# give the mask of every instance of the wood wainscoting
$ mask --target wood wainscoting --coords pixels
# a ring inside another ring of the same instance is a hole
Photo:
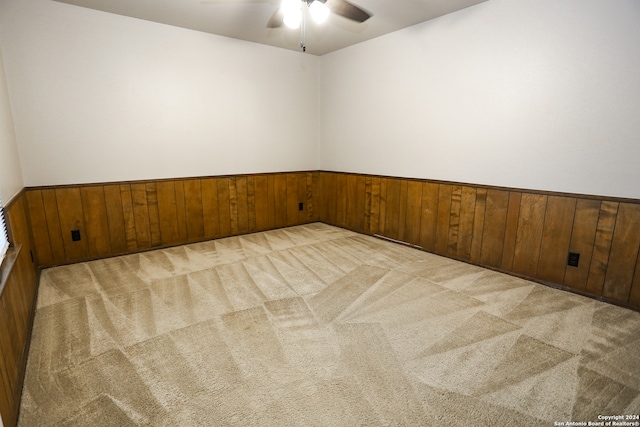
[[[638,310],[640,306],[640,201],[534,191],[347,173],[320,172],[321,198],[320,221],[368,234],[383,236],[418,246],[427,251],[564,288]],[[569,252],[580,253],[578,267],[567,266]]]
[[[31,333],[31,328],[35,306],[37,285],[36,270],[31,258],[31,243],[25,191],[23,191],[6,206],[6,216],[12,241],[19,249],[10,249],[10,256],[14,264],[0,293],[0,413],[5,427],[16,425]]]
[[[314,201],[320,198],[313,189],[318,189],[319,172],[316,171],[144,181],[50,187],[27,188],[27,196],[37,265],[44,267],[107,257],[145,250],[302,224],[320,220]],[[81,239],[73,241],[72,230],[79,230]]]
[[[175,179],[65,186],[28,188],[26,194],[36,265],[43,267],[95,259],[145,250],[319,221],[372,235],[379,235],[418,246],[427,251],[568,289],[638,310],[640,306],[640,201],[403,178],[319,171]],[[578,267],[567,266],[568,252],[580,253]],[[79,230],[81,241],[72,240],[72,230]]]

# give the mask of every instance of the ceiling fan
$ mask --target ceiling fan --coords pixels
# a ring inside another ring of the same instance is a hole
[[[274,13],[268,21],[266,27],[270,29],[279,28],[283,26],[293,29],[301,28],[301,38],[300,47],[306,52],[305,37],[306,24],[305,19],[307,14],[303,13],[305,5],[311,18],[315,23],[322,24],[328,18],[331,13],[359,23],[363,23],[373,15],[347,0],[281,0],[280,6]],[[199,0],[203,3],[211,3],[226,2],[230,0]],[[274,0],[238,0],[243,3],[247,2],[251,3],[267,1],[272,2]]]
[[[371,17],[371,14],[346,0],[282,0],[280,8],[276,11],[267,24],[267,28],[280,28],[283,24],[290,28],[295,29],[299,27],[303,17],[301,6],[307,6],[313,20],[317,23],[323,23],[328,17],[330,13],[332,13],[360,23],[364,22]]]
[[[335,14],[360,23],[365,22],[372,15],[346,0],[282,0],[281,6],[272,16],[267,24],[267,28],[278,28],[284,25],[292,29],[296,29],[301,27],[301,33],[300,48],[306,53],[306,43],[305,38],[306,28],[305,15],[302,10],[305,4],[308,8],[309,14],[314,21],[319,24],[323,23],[333,11]]]

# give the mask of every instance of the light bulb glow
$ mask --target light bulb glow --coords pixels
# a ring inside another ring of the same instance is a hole
[[[326,21],[329,15],[330,11],[328,7],[323,3],[317,0],[314,0],[309,7],[309,11],[312,18],[316,23],[321,24]]]
[[[284,16],[283,21],[288,28],[295,29],[299,28],[301,20],[301,11],[300,7],[301,3],[300,0],[283,0],[281,4],[281,10]]]
[[[284,16],[283,21],[286,26],[291,29],[295,29],[299,28],[301,20],[301,13],[298,9],[297,11],[291,11],[287,12]]]

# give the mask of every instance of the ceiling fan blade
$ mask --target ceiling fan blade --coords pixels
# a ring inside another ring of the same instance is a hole
[[[284,15],[279,7],[273,15],[272,15],[267,24],[267,28],[278,28],[282,26],[284,22]]]
[[[372,16],[371,14],[358,7],[351,3],[346,0],[327,0],[325,4],[331,11],[331,12],[349,19],[359,22],[364,22]]]

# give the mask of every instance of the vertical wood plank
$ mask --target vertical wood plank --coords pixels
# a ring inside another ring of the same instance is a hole
[[[329,181],[328,173],[324,172],[319,172],[318,175],[319,184],[317,188],[316,188],[319,192],[319,197],[314,207],[319,214],[318,220],[326,223],[330,223],[329,216],[329,208],[328,206],[329,196],[328,179]]]
[[[640,309],[640,256],[639,256],[636,264],[634,277],[630,293],[629,300],[629,305],[637,309]]]
[[[189,179],[183,181],[185,198],[185,208],[187,231],[187,241],[199,241],[203,239],[205,234],[204,229],[204,210],[203,206],[201,180],[199,179]]]
[[[327,222],[330,224],[336,225],[337,221],[337,197],[336,174],[332,173],[324,172],[322,174],[323,208],[324,216],[320,219]]]
[[[21,269],[20,263],[17,259],[14,272],[8,280],[5,289],[5,293],[11,286],[11,290],[9,295],[13,302],[15,309],[15,316],[18,328],[17,330],[19,337],[20,351],[16,352],[19,361],[23,359],[23,350],[26,344],[28,324],[30,320],[30,307],[36,301],[33,299],[27,299],[28,291],[26,288],[31,286],[25,280],[24,273]]]
[[[400,196],[398,206],[398,226],[397,239],[401,241],[406,241],[405,233],[406,229],[406,221],[408,198],[408,179],[400,179]]]
[[[407,185],[407,203],[404,238],[405,241],[414,245],[420,245],[420,234],[422,206],[422,196],[423,184],[419,181],[409,181]]]
[[[146,193],[149,221],[149,227],[150,243],[152,247],[160,246],[162,244],[161,237],[159,217],[159,211],[156,182],[146,183]]]
[[[367,209],[366,184],[366,177],[358,174],[357,179],[357,192],[356,215],[356,219],[355,227],[358,232],[365,233],[368,231],[365,227],[365,218]]]
[[[0,340],[0,416],[4,416],[3,421],[4,425],[13,425],[14,423],[13,419],[9,420],[10,414],[14,413],[13,397],[13,392],[10,386],[9,379],[11,375],[2,356],[2,355],[7,354],[7,350],[3,348],[1,338]],[[4,333],[7,325],[0,325],[0,333]]]
[[[330,223],[329,216],[329,208],[328,206],[329,196],[328,179],[329,181],[328,173],[324,172],[319,172],[318,175],[319,184],[316,189],[319,193],[319,197],[316,202],[314,206],[315,209],[318,214],[318,220],[326,223]]]
[[[231,221],[230,198],[230,183],[228,178],[218,178],[217,181],[218,209],[220,233],[221,236],[229,236],[231,233]]]
[[[522,194],[521,192],[509,192],[509,201],[506,225],[504,235],[504,241],[502,253],[502,259],[501,268],[508,270],[512,270],[515,256],[515,248],[517,240],[518,224],[519,226]]]
[[[321,172],[313,172],[312,175],[313,201],[314,202],[310,205],[312,216],[309,220],[316,221],[320,221],[321,215],[320,211],[323,206],[322,202],[323,186],[323,182],[324,182],[321,178]]]
[[[135,219],[132,199],[131,188],[130,184],[121,184],[120,186],[122,205],[123,215],[125,230],[125,236],[127,244],[127,250],[132,251],[137,249],[138,245],[136,235]]]
[[[13,356],[14,352],[13,346],[11,342],[11,327],[8,315],[5,310],[7,303],[4,295],[0,300],[0,363],[0,367],[2,372],[3,384],[6,391],[7,398],[7,405],[12,409],[4,413],[9,413],[13,412],[14,406],[14,393],[16,386],[18,374],[18,368],[15,360]]]
[[[260,175],[255,177],[254,181],[255,189],[255,207],[256,231],[268,230],[269,226],[269,210],[268,187],[268,177],[265,175]]]
[[[543,280],[558,284],[564,283],[565,272],[567,268],[567,260],[571,237],[572,226],[575,214],[576,204],[576,199],[572,197],[567,197],[549,196],[545,213],[539,261],[537,269],[537,277]]]
[[[535,194],[526,193],[522,195],[515,248],[514,250],[513,271],[531,277],[535,277],[540,256],[540,251],[547,201],[547,196]]]
[[[156,188],[158,207],[158,215],[161,240],[162,244],[167,245],[180,241],[178,230],[178,219],[176,199],[175,184],[173,181],[164,181],[156,183]]]
[[[619,203],[615,202],[603,201],[600,206],[600,209],[596,231],[596,235],[592,258],[587,283],[587,292],[601,297],[605,279],[613,235]]]
[[[213,178],[207,178],[202,180],[201,185],[203,209],[205,239],[211,239],[220,236],[219,214],[217,186],[217,181]]]
[[[113,252],[111,246],[108,218],[104,190],[104,186],[92,186],[80,188],[81,194],[88,253],[89,257],[103,257],[110,256]]]
[[[9,357],[13,359],[18,365],[20,361],[20,351],[22,347],[21,340],[22,331],[21,331],[19,319],[16,315],[15,286],[16,286],[12,278],[8,278],[0,303],[1,304],[6,316],[6,322],[10,332],[9,337],[8,337],[11,343]],[[17,383],[15,376],[12,382],[14,389]]]
[[[274,176],[274,186],[275,208],[275,226],[279,228],[287,225],[287,203],[288,199],[287,194],[287,174],[278,174]]]
[[[105,185],[103,188],[105,199],[107,217],[109,225],[109,230],[110,242],[113,254],[119,254],[127,252],[128,249],[124,215],[123,210],[123,203],[120,185]]]
[[[29,216],[32,231],[35,253],[35,258],[38,265],[45,266],[53,265],[53,256],[49,237],[48,228],[41,190],[28,190],[26,193]]]
[[[470,260],[475,263],[479,263],[481,258],[482,239],[483,235],[487,194],[487,188],[478,188],[476,191],[476,200],[474,212],[472,241],[471,245]]]
[[[14,392],[17,385],[18,367],[15,359],[13,356],[15,353],[11,339],[13,326],[6,310],[7,304],[6,298],[4,295],[0,300],[0,350],[2,350],[2,354],[0,354],[4,359],[3,367],[5,367],[7,384],[5,386],[12,401],[13,401]]]
[[[382,223],[381,219],[382,205],[381,207],[382,199],[382,180],[378,177],[373,177],[371,186],[372,190],[371,201],[370,230],[371,234],[380,234],[380,227]]]
[[[476,204],[476,189],[472,187],[463,186],[461,196],[461,204],[459,220],[459,226],[457,250],[457,257],[466,260],[470,260],[474,228],[474,224]]]
[[[591,261],[594,245],[600,207],[600,201],[596,200],[579,199],[576,204],[576,208],[571,237],[569,251],[581,254],[578,267],[568,267],[565,273],[564,284],[574,289],[584,290],[586,287]]]
[[[440,184],[438,206],[438,215],[436,233],[436,242],[435,253],[446,254],[448,249],[449,227],[449,223],[451,215],[451,209],[453,186],[445,184]]]
[[[640,204],[622,203],[619,206],[613,238],[611,245],[611,249],[609,261],[605,278],[602,296],[621,303],[628,303],[635,269],[638,258],[638,253],[640,249]]]
[[[242,176],[236,178],[236,191],[237,201],[238,223],[238,232],[245,235],[249,230],[249,218],[248,207],[249,203],[248,200],[247,177]]]
[[[186,198],[183,180],[175,180],[174,183],[176,203],[176,216],[177,220],[178,240],[181,243],[186,243],[188,239],[187,221],[186,202]]]
[[[505,235],[509,204],[509,192],[500,190],[489,189],[487,193],[485,209],[484,226],[482,237],[480,263],[492,267],[500,267],[502,263],[505,240]]]
[[[267,188],[268,210],[268,228],[271,229],[276,227],[276,200],[275,179],[275,175],[269,175],[267,179]]]
[[[141,183],[131,184],[131,193],[133,209],[137,244],[139,248],[147,248],[151,247],[150,222],[146,185]]]
[[[299,190],[298,186],[299,182],[298,174],[291,173],[285,174],[286,182],[286,225],[289,226],[296,225],[298,222],[299,213],[298,206],[299,201],[298,198]]]
[[[347,174],[346,177],[346,227],[352,230],[357,230],[357,201],[358,197],[357,190],[357,175],[353,174]]]
[[[255,176],[251,176],[247,178],[247,204],[248,226],[248,232],[252,232],[256,231],[256,214],[255,191]]]
[[[16,267],[15,274],[8,279],[4,292],[11,306],[16,326],[15,333],[17,338],[16,342],[15,357],[19,365],[22,366],[23,356],[23,349],[25,348],[27,336],[27,329],[29,321],[29,308],[31,304],[25,298],[23,278]]]
[[[3,421],[4,425],[12,425],[16,422],[9,418],[13,413],[13,399],[10,397],[14,395],[9,384],[9,380],[10,374],[7,368],[3,357],[0,356],[0,416],[4,416]],[[2,346],[2,342],[0,339],[0,352],[3,356],[7,351]],[[6,328],[5,325],[0,325],[0,333],[3,333]]]
[[[303,224],[308,222],[312,219],[313,200],[312,173],[300,173],[298,176],[298,201],[303,203],[303,209],[298,211],[297,224]]]
[[[229,200],[230,222],[230,231],[231,235],[238,235],[238,208],[237,185],[237,177],[230,177],[228,181],[229,181]]]
[[[13,286],[7,288],[7,293],[4,292],[0,298],[0,324],[4,329],[0,331],[0,344],[3,350],[2,355],[4,357],[5,365],[8,368],[9,374],[8,378],[9,382],[9,389],[13,391],[17,384],[17,360],[15,356],[21,350],[16,345],[16,330],[17,328],[13,314],[9,293]],[[6,285],[10,284],[11,278]]]
[[[365,177],[365,190],[364,204],[365,206],[363,227],[365,233],[372,234],[371,220],[372,210],[372,177]]]
[[[22,334],[23,336],[22,330],[17,312],[18,305],[16,302],[16,297],[15,293],[16,289],[16,285],[13,279],[9,278],[7,282],[7,286],[3,292],[1,303],[6,314],[6,321],[10,331],[9,338],[11,342],[11,352],[9,355],[16,363],[19,367],[22,347]],[[17,387],[17,377],[14,375],[13,388]]]
[[[397,179],[389,178],[386,181],[386,202],[385,225],[385,236],[394,239],[398,239],[399,221],[400,213],[401,193],[402,191],[401,180]]]
[[[456,185],[452,187],[451,202],[449,224],[447,246],[447,255],[453,257],[457,256],[457,250],[459,233],[460,219],[462,196],[462,186]]]
[[[57,204],[55,190],[51,189],[42,190],[42,195],[47,222],[47,226],[50,240],[54,264],[60,264],[66,262],[67,258],[66,257],[65,250]]]
[[[347,226],[347,174],[336,174],[336,225],[343,227]]]
[[[440,186],[438,184],[425,182],[422,189],[421,217],[420,234],[420,246],[426,250],[431,252],[435,251],[439,198],[439,190]]]
[[[385,236],[387,235],[386,225],[387,221],[387,191],[389,184],[390,178],[382,178],[380,182],[381,183],[380,190],[380,209],[379,230],[379,234]]]

